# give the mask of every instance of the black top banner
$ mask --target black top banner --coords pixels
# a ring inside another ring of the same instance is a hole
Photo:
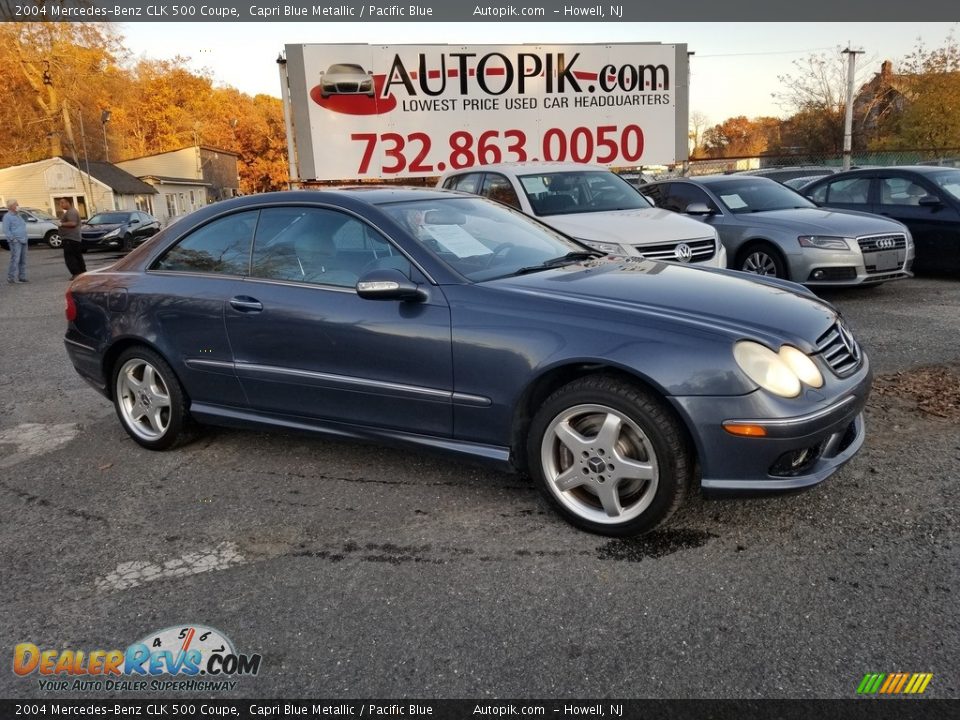
[[[0,0],[0,21],[135,22],[442,22],[590,22],[599,23],[673,21],[723,22],[736,21],[842,21],[865,22],[890,21],[958,21],[956,0],[915,0],[909,3],[879,3],[874,0],[808,0],[801,2],[771,2],[767,0],[686,0],[680,4],[658,0],[634,0],[619,3],[564,0],[542,0],[535,2],[444,0],[421,0],[417,2],[312,2],[308,0],[286,0],[282,2],[239,0]]]

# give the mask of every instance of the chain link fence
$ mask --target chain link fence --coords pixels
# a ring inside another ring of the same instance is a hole
[[[697,159],[691,159],[686,163],[673,166],[645,166],[619,170],[621,174],[628,177],[633,176],[648,182],[662,177],[697,176],[779,168],[824,168],[824,174],[839,171],[843,165],[843,153],[795,153],[786,154]],[[960,167],[960,148],[929,150],[920,149],[877,152],[856,152],[851,155],[851,167],[856,168],[907,165],[937,165],[951,167]]]

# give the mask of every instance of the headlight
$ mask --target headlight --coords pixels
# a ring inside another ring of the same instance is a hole
[[[748,377],[763,388],[779,396],[790,398],[798,396],[802,387],[798,376],[781,356],[765,346],[751,341],[740,341],[734,345],[734,354],[736,362]]]
[[[120,228],[116,228],[103,236],[103,239],[109,239],[118,236],[120,232]]]
[[[610,254],[619,254],[623,252],[622,248],[619,244],[593,241],[578,238],[579,241],[593,249]]]
[[[800,381],[814,388],[819,388],[823,386],[824,382],[823,378],[819,370],[815,364],[808,356],[798,349],[793,346],[785,345],[780,348],[778,355],[790,369],[796,374]]]
[[[804,247],[833,250],[849,251],[850,247],[846,239],[842,237],[826,236],[809,235],[798,237],[799,244]]]

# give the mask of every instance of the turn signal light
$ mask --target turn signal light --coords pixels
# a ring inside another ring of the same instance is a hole
[[[762,426],[758,425],[733,423],[727,424],[722,425],[726,431],[734,435],[746,437],[765,437],[767,433],[766,429]]]

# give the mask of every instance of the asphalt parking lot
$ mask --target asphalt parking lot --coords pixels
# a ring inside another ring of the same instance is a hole
[[[188,447],[151,454],[126,437],[110,405],[77,377],[63,351],[65,268],[57,250],[30,248],[30,285],[0,285],[0,633],[2,654],[23,641],[50,648],[113,649],[175,624],[201,624],[222,630],[242,652],[263,654],[261,674],[242,679],[230,697],[850,698],[867,672],[928,672],[934,675],[925,696],[959,697],[960,593],[960,407],[955,402],[960,381],[960,278],[916,279],[874,288],[823,293],[845,313],[874,364],[878,387],[868,407],[868,439],[858,457],[814,491],[782,498],[711,502],[694,496],[664,530],[638,540],[617,541],[584,534],[561,522],[524,479],[430,455],[285,434],[212,429]],[[0,671],[0,697],[56,697],[8,670]],[[90,269],[109,263],[110,255],[87,255]]]

